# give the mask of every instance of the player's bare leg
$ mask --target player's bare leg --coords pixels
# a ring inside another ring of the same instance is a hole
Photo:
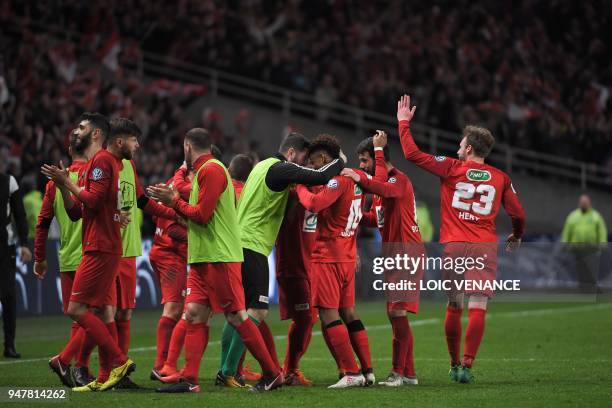
[[[319,316],[321,321],[322,329],[326,331],[329,339],[328,345],[332,354],[341,370],[346,373],[337,383],[330,386],[327,388],[345,388],[365,385],[365,377],[360,371],[354,356],[350,343],[349,333],[346,326],[342,322],[338,309],[323,308],[319,307]]]
[[[458,378],[458,381],[462,383],[471,383],[475,380],[471,372],[471,368],[484,334],[485,320],[486,312],[488,301],[488,297],[481,295],[470,295],[468,303],[468,326],[466,330],[464,349],[464,354]]]
[[[349,333],[350,341],[353,349],[357,355],[361,365],[361,369],[366,381],[365,386],[375,385],[375,377],[373,371],[368,337],[367,332],[362,322],[356,312],[354,307],[350,307],[348,308],[341,308],[339,312],[342,319],[346,325]]]

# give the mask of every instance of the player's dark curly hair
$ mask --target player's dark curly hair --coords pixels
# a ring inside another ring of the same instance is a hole
[[[329,154],[333,159],[338,159],[340,156],[340,152],[341,148],[338,140],[335,136],[328,134],[320,134],[313,140],[309,148],[309,154],[310,154],[316,151],[322,150]]]

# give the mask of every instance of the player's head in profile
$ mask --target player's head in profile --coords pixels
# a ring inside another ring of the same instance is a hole
[[[247,182],[246,181],[254,165],[253,160],[251,157],[245,154],[238,154],[233,157],[231,161],[228,169],[232,179],[243,182]]]
[[[356,151],[358,155],[359,163],[359,168],[369,174],[373,176],[375,173],[375,155],[374,150],[373,137],[368,137],[361,141],[357,147]],[[384,154],[386,163],[390,161],[390,153],[388,145],[385,145],[383,149]]]
[[[212,152],[212,143],[210,133],[205,128],[194,128],[185,133],[184,144],[184,150],[185,162],[188,168],[192,170],[194,161],[203,154]]]
[[[458,152],[457,153],[459,160],[464,160],[483,161],[490,153],[494,145],[495,140],[492,134],[488,129],[479,126],[467,125],[463,131],[463,135]]]
[[[77,127],[73,130],[72,135],[76,138],[74,147],[80,151],[84,152],[93,144],[97,145],[101,147],[104,143],[110,132],[110,125],[108,119],[102,114],[95,112],[86,112],[81,115]]]
[[[334,160],[340,158],[340,154],[341,148],[338,139],[334,136],[327,134],[321,134],[314,139],[310,145],[308,157],[309,163],[314,169],[318,169],[324,166]]]
[[[131,120],[124,118],[116,118],[111,120],[110,125],[110,134],[108,139],[107,146],[112,147],[114,151],[118,152],[122,159],[131,160],[133,159],[136,152],[140,146],[138,140],[142,133],[139,127]]]
[[[68,153],[72,160],[80,159],[84,157],[85,153],[82,144],[79,144],[78,141],[76,134],[74,132],[70,134],[69,138]]]
[[[310,142],[304,135],[296,132],[292,132],[285,136],[279,148],[279,153],[283,155],[288,162],[294,163],[300,165],[304,165],[307,159]]]

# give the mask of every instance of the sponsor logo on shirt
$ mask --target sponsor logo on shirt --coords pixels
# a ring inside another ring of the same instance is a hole
[[[302,230],[309,233],[316,232],[317,223],[318,221],[317,213],[309,212],[311,211],[306,210]]]
[[[446,160],[446,156],[435,156],[435,160],[439,162],[441,162],[445,160]]]
[[[354,190],[354,194],[357,196],[358,195],[362,195],[363,193],[360,185],[359,184],[355,184]]]
[[[125,181],[120,181],[120,207],[122,211],[128,211],[134,206],[135,200],[135,188],[133,184]]]
[[[487,181],[491,179],[491,175],[489,171],[485,170],[474,169],[470,169],[466,171],[466,176],[469,180],[478,182]]]
[[[91,176],[94,181],[96,181],[100,180],[103,176],[103,170],[97,167],[93,169],[92,174]]]
[[[392,177],[388,179],[388,182],[392,184],[396,183],[397,181],[396,177]]]
[[[336,189],[338,186],[338,181],[334,179],[332,179],[327,183],[327,187],[331,189]]]

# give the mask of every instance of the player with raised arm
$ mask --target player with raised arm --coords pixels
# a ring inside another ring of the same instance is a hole
[[[275,362],[279,367],[273,336],[265,321],[269,306],[268,294],[269,286],[268,257],[274,247],[285,212],[291,185],[295,183],[302,183],[310,185],[323,185],[340,172],[344,165],[339,158],[316,170],[303,166],[310,142],[306,137],[298,133],[290,133],[282,141],[277,155],[260,162],[253,168],[244,186],[238,205],[238,221],[242,231],[241,240],[244,256],[244,262],[242,266],[242,278],[245,294],[246,305],[249,315],[257,325]],[[221,369],[218,374],[217,383],[227,382],[226,376],[235,377],[240,359],[244,350],[244,346],[230,324],[225,326],[222,335]]]
[[[374,194],[370,211],[364,214],[361,224],[380,229],[383,245],[383,255],[389,257],[401,252],[420,256],[424,251],[417,221],[414,191],[410,179],[389,161],[390,157],[386,134],[378,130],[375,136],[364,139],[358,146],[359,164],[361,171],[345,168],[341,174],[351,178],[362,186],[366,192],[370,192]],[[419,307],[419,293],[418,290],[399,295],[391,293],[387,300],[387,314],[393,330],[392,351],[392,370],[387,379],[378,384],[389,386],[416,385],[418,381],[414,366],[413,337],[407,316],[408,313],[417,314]],[[422,269],[409,277],[418,284],[422,276]]]
[[[315,304],[318,308],[322,327],[329,341],[328,346],[340,369],[346,375],[328,388],[343,388],[374,384],[375,380],[372,368],[368,337],[363,324],[355,312],[355,277],[357,256],[356,231],[362,216],[362,189],[348,177],[336,176],[329,181],[326,186],[313,193],[304,185],[298,185],[296,189],[300,202],[306,210],[317,214],[317,235],[312,258],[312,273],[316,278],[316,297]],[[309,160],[315,169],[326,165],[340,157],[340,145],[335,137],[328,135],[320,135],[313,142],[309,151]],[[356,352],[361,364],[361,373],[352,351]]]
[[[398,102],[397,111],[400,140],[405,157],[416,165],[440,178],[440,197],[441,217],[440,242],[445,245],[445,253],[449,258],[464,257],[479,257],[485,259],[484,268],[467,270],[463,275],[466,280],[490,281],[495,278],[496,271],[497,241],[495,219],[502,204],[511,219],[513,232],[506,239],[506,251],[516,250],[520,245],[525,223],[524,211],[508,175],[484,162],[493,147],[495,139],[487,129],[475,126],[465,126],[456,159],[443,156],[435,156],[422,152],[414,142],[410,129],[410,122],[417,106],[410,106],[410,97],[404,94]],[[449,374],[452,380],[470,384],[474,379],[471,369],[484,333],[485,317],[488,299],[493,295],[491,290],[462,291],[449,291],[445,323],[445,329],[451,367]],[[468,297],[468,326],[466,332],[463,359],[460,361],[461,330],[461,318],[465,293]]]
[[[93,380],[89,385],[90,390],[104,391],[113,387],[124,377],[130,374],[135,368],[134,362],[126,356],[119,347],[108,326],[91,309],[102,307],[115,281],[122,252],[121,241],[121,222],[119,192],[119,174],[121,163],[121,157],[113,155],[102,147],[110,132],[110,127],[106,118],[96,113],[87,113],[82,115],[78,128],[75,132],[80,142],[87,146],[84,150],[85,155],[89,160],[85,172],[78,185],[73,182],[67,169],[50,165],[42,165],[43,174],[52,179],[60,189],[66,210],[70,218],[74,220],[82,218],[83,240],[83,256],[75,275],[67,314],[85,330],[71,339],[67,347],[72,347],[72,343],[80,345],[86,332],[99,348],[101,354],[108,356],[107,360],[101,362],[109,373],[108,379],[102,383]],[[49,364],[60,377],[66,372],[66,362],[54,357]]]
[[[282,385],[283,375],[272,359],[256,326],[248,317],[244,304],[244,293],[241,280],[240,268],[243,257],[240,241],[240,230],[236,216],[235,195],[230,176],[225,166],[211,155],[211,137],[206,129],[196,128],[186,132],[184,144],[186,165],[195,171],[189,203],[181,199],[177,191],[166,185],[150,186],[148,192],[153,198],[173,208],[188,220],[188,262],[191,267],[187,283],[187,333],[185,339],[185,366],[179,373],[161,378],[169,386],[157,390],[161,392],[199,392],[199,368],[208,340],[208,319],[213,312],[223,312],[228,322],[234,326],[249,350],[261,365],[264,375],[258,384],[254,387],[254,391],[269,391]]]

